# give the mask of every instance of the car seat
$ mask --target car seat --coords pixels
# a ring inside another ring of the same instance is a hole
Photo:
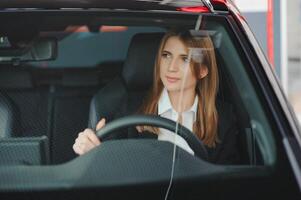
[[[12,137],[16,135],[16,125],[17,121],[16,117],[17,113],[17,109],[12,100],[3,92],[1,92],[0,95],[0,138]]]
[[[121,75],[117,77],[96,93],[93,97],[90,105],[89,122],[88,127],[95,129],[96,124],[101,118],[105,117],[107,121],[113,120],[118,112],[123,109],[126,109],[126,112],[134,112],[141,103],[142,98],[141,98],[150,87],[153,79],[153,71],[158,50],[163,33],[139,33],[134,35],[131,41]],[[124,106],[126,104],[126,108],[120,106]],[[124,103],[129,102],[131,103]]]

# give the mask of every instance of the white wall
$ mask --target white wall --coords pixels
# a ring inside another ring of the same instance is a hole
[[[237,6],[240,10],[242,12],[266,12],[267,10],[267,0],[233,0],[233,1]]]

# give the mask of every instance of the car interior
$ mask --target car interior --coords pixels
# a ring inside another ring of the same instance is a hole
[[[168,5],[158,5],[159,1],[130,1],[128,5],[122,1],[82,1],[68,2],[63,0],[55,3],[49,2],[48,8],[40,8],[43,2],[33,1],[39,8],[26,8],[26,3],[16,9],[8,9],[1,13],[0,40],[0,181],[0,198],[12,195],[17,197],[12,199],[83,199],[118,199],[122,198],[141,199],[199,199],[204,197],[214,199],[242,198],[247,199],[270,198],[271,193],[278,198],[286,198],[291,192],[298,193],[288,152],[289,141],[285,141],[281,134],[290,128],[272,88],[271,80],[262,62],[260,53],[243,24],[239,24],[239,14],[228,12],[226,1],[212,0],[220,11],[214,14],[206,0],[206,7],[189,8],[171,7],[176,4],[185,5],[199,5],[199,1],[162,1]],[[221,102],[234,113],[238,131],[235,130],[239,157],[236,163],[220,163],[210,162],[204,144],[196,135],[179,123],[159,116],[137,115],[137,107],[141,104],[152,85],[154,67],[159,45],[164,33],[171,29],[177,29],[189,31],[197,36],[209,36],[213,44],[217,63],[219,84],[217,94],[217,102]],[[171,142],[155,139],[150,135],[146,137],[132,136],[125,138],[123,133],[140,125],[159,127],[175,132],[191,146],[194,156]],[[74,153],[73,145],[79,133],[87,128],[93,129],[103,144],[80,156]],[[105,116],[107,125],[99,131],[95,131],[97,122]],[[75,8],[58,8],[69,3]]]
[[[3,120],[3,124],[1,133],[3,138],[16,137],[20,138],[27,137],[47,136],[49,143],[50,163],[55,164],[65,162],[75,157],[72,149],[72,145],[76,137],[78,132],[88,126],[92,128],[102,116],[107,116],[109,122],[113,114],[118,109],[128,109],[129,112],[133,112],[137,103],[133,103],[141,100],[141,98],[127,100],[130,102],[126,108],[119,108],[118,104],[126,99],[126,93],[137,93],[137,96],[143,96],[145,92],[150,87],[152,76],[152,68],[156,50],[163,33],[154,33],[138,38],[134,38],[128,50],[126,61],[115,61],[105,63],[93,68],[64,68],[62,69],[36,68],[28,66],[12,66],[6,65],[1,67],[0,80],[2,108],[1,110],[7,117]],[[220,100],[231,102],[235,108],[236,114],[240,120],[240,146],[242,154],[241,159],[241,164],[253,164],[252,157],[254,151],[254,147],[248,114],[242,104],[235,86],[227,74],[226,69],[221,67],[220,69],[220,87],[218,95]],[[223,66],[223,60],[217,53],[217,58],[218,66]],[[142,64],[144,66],[143,70],[139,68]],[[106,105],[111,102],[113,106]],[[142,49],[148,49],[147,53]],[[248,149],[244,148],[248,145]],[[113,81],[107,81],[113,79]]]
[[[129,113],[133,113],[142,100],[141,96],[144,96],[151,85],[154,62],[160,41],[164,33],[160,32],[147,33],[143,32],[139,34],[132,34],[130,43],[125,60],[116,60],[102,63],[98,66],[85,68],[81,67],[55,68],[35,67],[28,65],[19,66],[3,65],[0,70],[1,105],[1,110],[7,117],[2,122],[1,130],[2,138],[10,140],[14,137],[21,142],[22,138],[35,137],[44,142],[46,135],[47,141],[37,150],[50,155],[40,155],[41,164],[57,164],[65,162],[77,157],[71,148],[79,132],[87,127],[95,129],[96,121],[105,116],[108,121],[112,120],[116,111],[122,109]],[[220,84],[218,99],[234,104],[235,113],[240,120],[239,127],[239,134],[240,164],[262,164],[260,156],[254,156],[258,150],[254,142],[254,138],[250,124],[250,118],[245,108],[235,85],[225,67],[219,67]],[[222,66],[225,64],[217,49],[216,53],[218,66]],[[120,107],[121,102],[127,101],[126,106]],[[137,96],[137,99],[127,99],[128,96]],[[19,156],[24,160],[24,154]]]
[[[236,191],[240,194],[254,194],[250,188],[257,184],[268,185],[279,177],[286,182],[287,176],[273,175],[277,155],[284,155],[276,147],[275,131],[272,120],[267,117],[270,111],[264,108],[266,102],[252,73],[252,64],[242,44],[244,40],[237,36],[230,25],[233,19],[222,15],[218,16],[186,14],[180,15],[165,13],[134,13],[92,12],[88,15],[73,15],[69,13],[64,16],[44,15],[40,21],[31,17],[23,25],[9,18],[14,26],[3,25],[0,29],[0,172],[0,177],[4,177],[6,181],[0,182],[0,190],[6,192],[39,192],[40,197],[45,197],[44,192],[51,192],[64,200],[68,192],[80,196],[92,191],[110,197],[120,198],[124,193],[136,197],[151,193],[153,198],[162,198],[166,192],[168,184],[173,181],[170,193],[171,197],[198,197],[204,195],[221,198]],[[163,125],[176,129],[176,125],[160,119],[138,117],[122,121],[123,117],[130,117],[136,114],[137,106],[142,102],[152,83],[155,58],[162,37],[167,30],[174,28],[196,31],[196,24],[200,20],[200,33],[210,37],[213,43],[219,74],[219,86],[216,98],[232,108],[236,117],[238,128],[237,136],[239,156],[238,163],[224,164],[212,163],[205,159],[202,148],[192,137],[185,137],[185,131],[179,130],[178,134],[184,138],[195,152],[194,156],[179,148],[169,142],[146,138],[132,137],[125,139],[114,129],[103,141],[102,145],[81,156],[75,154],[72,148],[78,133],[89,127],[95,131],[97,121],[103,117],[107,120],[106,128],[115,123],[115,127],[135,128],[133,121],[149,121],[151,125]],[[257,187],[255,191],[265,193],[265,187]],[[119,135],[118,140],[109,137]]]

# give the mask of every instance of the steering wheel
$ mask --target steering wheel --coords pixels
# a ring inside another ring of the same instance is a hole
[[[164,128],[173,132],[175,132],[176,128],[176,123],[172,120],[165,118],[163,118],[157,115],[130,115],[132,116],[128,116],[117,119],[108,124],[104,127],[97,131],[96,134],[98,138],[102,140],[110,135],[115,131],[125,127],[143,125],[147,125],[154,126],[162,128]],[[178,135],[185,139],[188,144],[193,151],[194,151],[195,155],[204,160],[208,160],[208,154],[206,149],[202,141],[197,138],[190,130],[180,124],[178,124]]]

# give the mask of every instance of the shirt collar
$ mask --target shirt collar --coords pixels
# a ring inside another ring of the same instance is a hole
[[[169,97],[168,93],[166,89],[167,88],[164,88],[161,94],[158,105],[158,115],[160,115],[171,109],[172,109],[172,107]]]
[[[170,110],[174,110],[170,101],[170,99],[166,88],[164,88],[162,92],[161,96],[158,103],[158,115],[160,115]],[[194,115],[194,119],[196,119],[196,116],[198,104],[198,96],[196,95],[194,102],[190,109],[189,109],[186,111],[185,112],[193,111]]]

